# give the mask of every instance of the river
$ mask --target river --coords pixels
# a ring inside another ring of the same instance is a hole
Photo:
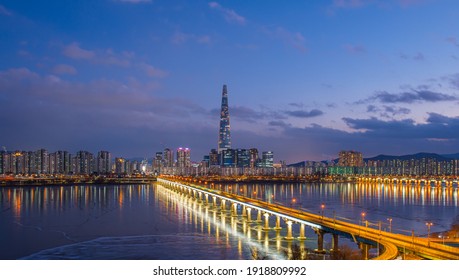
[[[202,204],[155,185],[94,185],[31,187],[0,187],[0,259],[197,259],[251,259],[253,250],[257,250],[274,259],[286,258],[287,241],[277,239],[273,230],[269,234],[256,230],[257,226],[236,221],[229,216],[225,217]],[[395,232],[425,236],[427,232],[426,222],[432,222],[431,232],[448,231],[459,216],[457,188],[410,187],[341,183],[299,184],[231,184],[215,185],[216,188],[300,209],[339,219],[361,223],[364,219],[372,227],[377,227],[381,221],[381,229]],[[313,250],[316,243],[315,235],[311,229],[306,229],[307,240],[300,245]],[[330,240],[326,240],[325,248],[330,247]],[[342,240],[346,245],[353,242]]]

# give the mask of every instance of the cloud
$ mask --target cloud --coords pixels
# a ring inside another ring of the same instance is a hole
[[[304,104],[302,103],[292,102],[287,105],[299,108],[303,108],[304,106]]]
[[[437,139],[449,139],[457,141],[459,137],[459,117],[449,117],[436,113],[429,113],[425,123],[417,124],[413,119],[394,120],[384,121],[373,117],[368,119],[363,119],[343,118],[343,121],[352,129],[360,130],[362,134],[372,138],[379,137],[401,139],[399,138],[410,139],[423,139],[423,140],[436,138]]]
[[[280,27],[270,28],[264,27],[263,30],[267,35],[274,39],[282,41],[285,45],[292,47],[298,50],[303,53],[307,51],[307,49],[305,45],[306,41],[303,35],[299,32],[292,32],[284,28]]]
[[[0,5],[0,15],[11,16],[14,14],[9,10],[7,9],[2,5]]]
[[[150,77],[161,78],[163,78],[167,76],[168,74],[169,73],[165,71],[157,68],[151,65],[144,63],[142,65],[141,63],[141,68],[145,71],[146,75]]]
[[[84,60],[96,64],[111,65],[123,67],[127,67],[131,66],[132,61],[135,57],[135,53],[126,51],[119,53],[115,52],[112,48],[105,49],[91,50],[81,48],[77,42],[74,42],[70,44],[63,47],[62,53],[67,57],[77,60]]]
[[[284,128],[291,127],[291,125],[283,121],[271,121],[267,124],[270,126],[280,127]]]
[[[218,11],[222,13],[226,21],[230,23],[235,23],[241,25],[247,24],[246,23],[246,19],[242,16],[236,13],[234,10],[226,8],[220,5],[219,3],[215,2],[209,2],[209,7]]]
[[[408,7],[412,6],[417,5],[425,1],[426,0],[398,0],[400,6],[404,7]]]
[[[64,55],[71,58],[76,59],[91,59],[95,57],[95,53],[94,51],[86,50],[82,48],[80,48],[78,42],[74,42],[64,47],[63,52]]]
[[[357,101],[356,104],[362,104],[375,101],[378,101],[382,103],[405,103],[410,104],[418,102],[433,102],[454,101],[459,100],[457,96],[436,92],[425,89],[419,90],[413,90],[410,92],[402,92],[397,94],[393,94],[383,91],[378,92],[371,97],[365,100]]]
[[[261,112],[258,112],[250,108],[243,106],[231,106],[230,111],[231,117],[240,118],[238,119],[244,120],[248,122],[256,122],[266,117],[266,115]]]
[[[151,0],[115,0],[113,1],[125,3],[136,4],[146,3],[150,3],[153,1]]]
[[[286,114],[293,117],[304,118],[310,118],[322,115],[324,114],[321,110],[315,109],[314,109],[310,111],[299,110],[289,111],[285,111]]]
[[[73,66],[64,64],[58,64],[53,68],[52,72],[56,74],[66,74],[73,75],[77,74],[77,71]]]
[[[402,53],[398,56],[402,59],[408,60],[411,59],[419,61],[421,61],[425,60],[425,57],[423,53],[419,52],[417,54],[413,55],[409,55]]]
[[[446,80],[456,89],[459,89],[459,73],[458,73],[444,77],[441,79]]]
[[[208,35],[198,35],[190,33],[185,33],[179,31],[175,32],[171,38],[171,42],[178,45],[183,44],[190,40],[200,44],[210,44],[212,40],[211,41],[211,37]]]
[[[361,54],[366,53],[366,50],[364,46],[360,45],[354,45],[348,44],[344,46],[344,49],[348,52],[354,54]]]
[[[362,7],[372,1],[364,0],[333,0],[332,8],[357,8]]]
[[[407,108],[401,107],[395,107],[387,106],[383,106],[386,113],[391,113],[393,115],[403,115],[410,114],[411,112],[411,110]]]
[[[376,106],[372,105],[368,105],[367,107],[367,111],[365,112],[371,113],[375,113],[380,111]]]
[[[459,47],[459,43],[456,37],[448,37],[447,36],[446,41],[449,43],[457,47]]]

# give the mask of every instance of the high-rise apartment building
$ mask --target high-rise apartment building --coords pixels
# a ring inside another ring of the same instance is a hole
[[[190,150],[189,148],[178,148],[177,151],[177,167],[191,167]]]
[[[218,153],[216,149],[211,149],[210,153],[209,154],[209,166],[219,166],[219,157]]]
[[[126,172],[126,160],[123,158],[117,158],[119,157],[115,158],[115,173],[119,175],[127,173]]]
[[[174,165],[174,155],[172,150],[168,148],[167,148],[163,151],[163,155],[164,167],[173,167]]]
[[[155,157],[153,159],[152,166],[154,171],[160,172],[161,168],[162,167],[164,166],[163,153],[161,152],[156,152]]]
[[[340,151],[339,153],[339,157],[338,166],[357,167],[362,167],[364,166],[363,157],[361,152],[351,151]]]
[[[259,161],[259,156],[258,149],[254,148],[250,148],[252,149],[249,149],[250,159],[250,164],[249,164],[251,168],[257,167],[257,165]]]
[[[218,154],[221,154],[223,150],[231,149],[230,123],[229,109],[228,105],[228,101],[227,86],[223,84],[222,97],[221,107],[220,122],[219,131],[218,150]]]
[[[274,163],[274,159],[273,152],[271,151],[265,151],[267,152],[262,152],[262,154],[261,167],[270,168],[272,168]]]
[[[45,149],[40,149],[35,152],[35,160],[36,174],[40,175],[41,174],[48,174],[49,172],[49,160],[48,151]]]
[[[111,163],[111,153],[107,151],[100,151],[98,152],[97,161],[97,166],[96,171],[100,174],[108,174],[112,172]]]
[[[80,174],[89,175],[93,173],[94,169],[94,157],[92,153],[85,151],[80,151],[76,153],[75,162],[75,174]]]

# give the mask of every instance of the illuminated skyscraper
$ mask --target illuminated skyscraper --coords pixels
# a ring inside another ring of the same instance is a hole
[[[106,174],[111,173],[111,154],[107,151],[100,151],[98,152],[97,161],[97,172],[100,174]]]
[[[222,154],[220,153],[225,150],[231,149],[230,125],[230,121],[228,105],[227,86],[223,84],[222,99],[221,107],[220,124],[219,131],[218,150],[218,154]]]
[[[364,165],[362,154],[361,152],[351,151],[340,151],[339,156],[339,160],[338,165],[340,166],[359,167],[363,167]]]
[[[164,168],[165,167],[173,167],[174,163],[174,155],[172,150],[168,148],[166,148],[163,153]]]
[[[184,167],[191,167],[190,153],[190,149],[188,148],[178,148],[177,151],[177,167],[183,168]]]

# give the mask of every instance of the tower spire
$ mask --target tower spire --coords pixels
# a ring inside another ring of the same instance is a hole
[[[227,86],[223,84],[222,97],[221,108],[220,121],[219,134],[218,147],[218,151],[219,155],[223,150],[231,149],[230,122],[230,121],[228,105],[228,99]]]

